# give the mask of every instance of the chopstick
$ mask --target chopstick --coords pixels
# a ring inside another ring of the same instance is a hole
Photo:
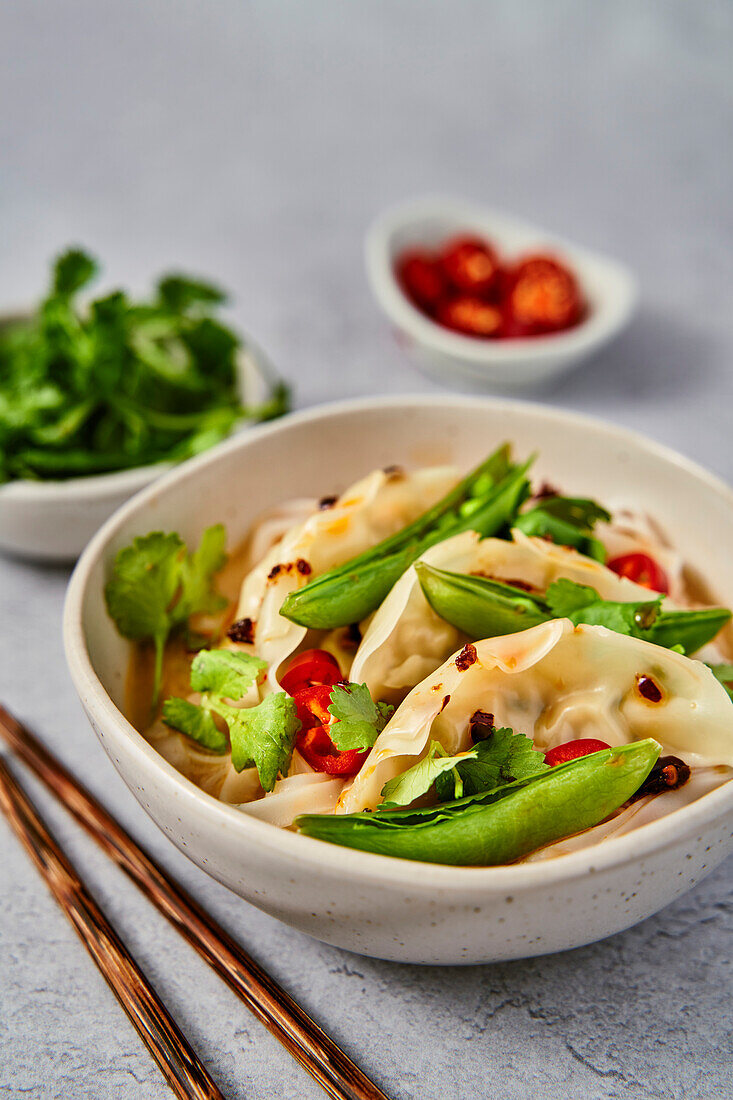
[[[84,882],[49,830],[33,803],[0,757],[0,807],[55,898],[79,936],[158,1065],[171,1089],[182,1100],[225,1100],[213,1081],[129,951],[89,892]]]
[[[135,883],[143,893],[218,974],[251,1011],[334,1100],[389,1100],[386,1096],[348,1057],[320,1027],[191,896],[140,847],[98,801],[30,731],[0,705],[0,734],[21,759],[61,802],[110,857]]]

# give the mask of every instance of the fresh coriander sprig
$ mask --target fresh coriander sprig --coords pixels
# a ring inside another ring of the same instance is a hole
[[[329,726],[328,733],[335,747],[340,751],[363,750],[371,747],[393,713],[394,707],[382,701],[374,701],[366,684],[347,683],[335,685],[332,690],[330,704],[328,709],[334,720]]]
[[[227,724],[233,766],[238,771],[253,765],[257,768],[261,784],[266,791],[271,791],[279,774],[287,774],[296,736],[301,726],[296,701],[284,692],[273,693],[254,706],[233,706],[234,702],[241,701],[254,684],[264,680],[266,663],[248,653],[230,650],[202,650],[193,661],[191,672],[191,690],[202,694],[200,705],[178,698],[170,698],[163,703],[162,718],[168,725],[185,734],[210,751],[222,753],[227,751],[227,740],[215,720],[215,715]],[[374,702],[365,684],[344,683],[332,687],[329,709],[332,719],[327,732],[338,751],[363,750],[372,746],[394,710],[389,704]]]
[[[193,661],[191,672],[191,688],[201,694],[201,705],[175,697],[167,699],[163,705],[162,716],[166,724],[190,737],[212,752],[223,753],[227,750],[227,739],[216,723],[215,715],[226,723],[233,766],[238,772],[247,767],[256,766],[263,790],[271,791],[279,774],[287,774],[297,732],[301,725],[294,700],[284,692],[273,693],[251,708],[235,706],[255,684],[264,680],[267,663],[248,653],[229,650],[202,650]]]
[[[463,793],[457,766],[468,760],[475,760],[478,754],[477,748],[452,756],[445,751],[439,742],[431,740],[426,754],[418,763],[387,782],[382,789],[383,802],[380,806],[380,811],[408,805],[427,793],[441,776],[447,774],[452,797],[460,798]]]
[[[123,291],[113,291],[82,306],[77,298],[99,272],[96,260],[78,249],[70,249],[54,262],[48,293],[30,318],[0,327],[0,482],[15,479],[64,479],[186,458],[226,438],[241,418],[268,419],[281,415],[289,406],[288,390],[278,383],[261,407],[244,408],[240,399],[237,364],[241,339],[214,315],[226,299],[221,289],[177,273],[160,279],[153,297],[143,302],[132,301]]]
[[[500,729],[491,729],[488,736],[476,743],[473,748],[454,756],[449,756],[437,741],[431,741],[426,756],[405,772],[386,783],[382,791],[385,801],[380,807],[380,811],[407,805],[428,792],[434,785],[438,800],[444,802],[492,790],[507,783],[540,774],[549,768],[544,761],[544,754],[536,749],[531,739],[504,726]]]
[[[214,578],[226,560],[225,548],[226,534],[223,525],[214,525],[204,532],[197,550],[189,556],[184,542],[177,533],[154,532],[134,539],[132,544],[119,551],[113,565],[112,574],[105,588],[105,598],[108,611],[122,636],[134,641],[152,641],[155,651],[153,706],[157,704],[161,684],[163,655],[166,642],[174,630],[187,629],[189,617],[198,613],[214,613],[226,606],[226,600],[215,591]]]

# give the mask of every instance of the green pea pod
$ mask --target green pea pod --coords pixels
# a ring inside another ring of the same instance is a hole
[[[330,629],[360,621],[380,604],[401,574],[429,547],[464,530],[475,529],[485,536],[496,533],[510,522],[529,489],[525,473],[529,463],[513,468],[497,483],[490,481],[484,497],[470,515],[462,515],[459,508],[468,498],[479,477],[486,479],[486,462],[463,483],[464,488],[460,495],[456,489],[443,500],[451,500],[449,510],[440,503],[403,531],[379,544],[371,550],[320,576],[287,596],[279,612],[285,617],[309,628]],[[425,516],[432,516],[430,524],[426,524]],[[498,462],[495,455],[487,463]]]
[[[525,463],[509,472],[503,480],[494,487],[478,505],[466,513],[462,513],[460,507],[454,520],[447,529],[436,532],[429,532],[421,544],[420,553],[439,542],[468,530],[477,531],[482,537],[489,537],[507,527],[530,492],[530,485],[525,475],[534,459],[530,458]],[[477,503],[472,499],[471,504]]]
[[[418,543],[429,533],[454,522],[454,514],[466,503],[492,494],[495,487],[504,481],[516,468],[510,461],[512,447],[507,442],[498,448],[439,501],[414,521],[373,547],[316,579],[320,581],[325,577],[351,572],[354,568],[402,550],[409,544]]]
[[[473,639],[489,638],[522,631],[552,618],[544,605],[517,588],[487,579],[443,571],[420,560],[415,567],[422,590],[429,604],[438,615]]]
[[[329,578],[328,583],[311,592],[311,584],[293,595],[308,594],[303,600],[286,599],[280,613],[293,621],[313,629],[330,630],[351,623],[360,622],[380,604],[400,577],[411,565],[419,550],[413,545],[379,560],[359,564],[350,572],[323,576]]]
[[[484,795],[429,810],[424,820],[410,810],[382,815],[378,812],[349,815],[303,815],[294,822],[303,834],[332,843],[393,857],[452,865],[493,865],[510,863],[543,846],[598,825],[628,800],[642,785],[660,754],[661,746],[651,738],[618,748],[604,750],[553,768],[537,776],[510,784]]]
[[[648,631],[644,632],[644,637],[658,645],[670,648],[676,645],[681,645],[687,654],[695,652],[714,638],[718,633],[731,619],[731,611],[724,608],[706,608],[705,609],[674,611],[662,611]]]

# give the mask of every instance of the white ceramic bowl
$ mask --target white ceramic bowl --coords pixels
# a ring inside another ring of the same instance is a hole
[[[521,957],[570,948],[605,937],[647,917],[695,884],[733,848],[733,782],[675,813],[596,847],[543,862],[495,868],[456,868],[399,860],[337,847],[268,825],[210,797],[174,770],[125,719],[123,697],[128,649],[105,612],[102,590],[114,554],[134,537],[154,529],[176,530],[193,542],[208,524],[224,521],[232,544],[243,537],[253,517],[276,501],[339,491],[370,469],[392,463],[419,464],[452,460],[468,468],[502,439],[514,440],[519,456],[539,450],[536,473],[580,495],[621,500],[650,511],[676,539],[683,555],[701,569],[725,603],[733,604],[733,494],[724,484],[683,458],[626,431],[589,418],[533,405],[446,396],[357,401],[308,411],[254,429],[175,470],[121,508],[88,545],[71,580],[65,609],[64,636],[69,668],[84,709],[118,771],[141,804],[177,847],[208,873],[258,907],[315,937],[359,953],[395,960],[451,964]]]
[[[112,473],[52,481],[19,480],[0,485],[0,550],[37,561],[71,561],[77,557],[92,535],[121,504],[173,467],[173,462],[161,463]],[[257,404],[265,401],[275,375],[264,353],[248,339],[239,356],[238,365],[240,397],[243,404]],[[244,420],[235,431],[249,426]]]
[[[374,222],[367,232],[365,250],[367,274],[376,299],[426,371],[449,385],[465,379],[490,388],[517,388],[545,381],[576,366],[603,347],[627,325],[637,300],[636,282],[628,269],[609,258],[588,251],[505,214],[450,199],[424,198],[390,208]],[[456,234],[472,231],[494,243],[502,255],[513,259],[536,251],[548,251],[565,259],[576,274],[589,306],[588,316],[573,329],[552,335],[500,340],[480,340],[446,329],[425,316],[408,300],[395,277],[394,262],[404,250],[417,246],[435,247]]]

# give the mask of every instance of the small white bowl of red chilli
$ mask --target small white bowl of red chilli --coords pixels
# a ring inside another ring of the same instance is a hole
[[[380,216],[368,231],[366,241],[367,272],[373,292],[404,343],[417,353],[423,367],[446,382],[457,376],[493,386],[512,387],[538,383],[577,366],[616,336],[629,322],[637,300],[636,280],[622,264],[564,241],[509,216],[452,200],[422,199],[393,208]]]

